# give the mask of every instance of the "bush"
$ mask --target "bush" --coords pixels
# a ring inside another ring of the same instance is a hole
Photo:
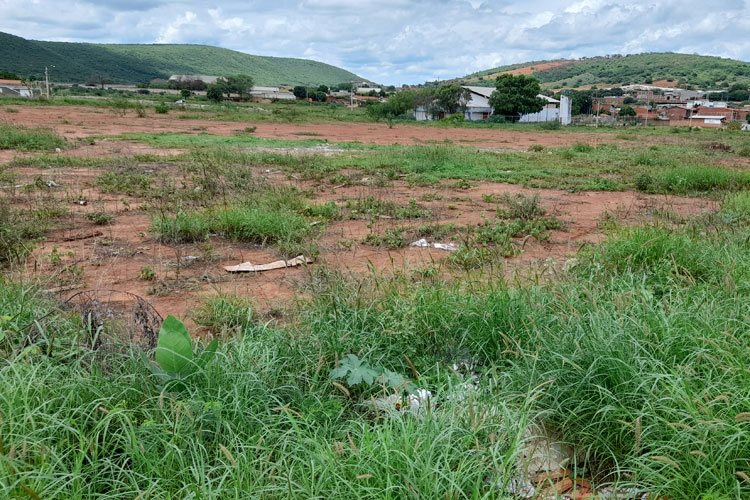
[[[651,175],[647,174],[641,174],[636,178],[635,183],[636,187],[639,191],[646,192],[652,192],[655,188],[655,179]]]
[[[102,211],[95,211],[85,215],[86,218],[98,225],[105,225],[109,224],[113,222],[115,217],[112,215]]]
[[[169,106],[165,103],[164,102],[157,104],[155,107],[155,112],[159,114],[167,114],[169,111]]]
[[[529,152],[541,152],[545,150],[544,146],[539,144],[532,144],[528,149]]]
[[[589,153],[595,150],[594,149],[594,148],[588,144],[579,142],[575,143],[572,147],[573,152],[583,153]]]

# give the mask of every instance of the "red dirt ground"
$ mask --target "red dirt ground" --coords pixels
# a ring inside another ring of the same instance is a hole
[[[102,194],[90,186],[102,171],[95,168],[63,168],[47,169],[15,168],[19,183],[30,182],[37,176],[60,183],[71,212],[38,248],[27,264],[27,272],[54,276],[65,265],[82,266],[82,280],[89,288],[107,288],[130,292],[148,298],[162,315],[171,314],[184,318],[207,296],[222,292],[252,297],[260,310],[268,312],[291,307],[294,298],[306,296],[298,285],[309,280],[316,268],[323,264],[346,273],[365,274],[373,267],[382,272],[412,271],[439,262],[450,254],[442,250],[409,247],[395,250],[373,247],[362,243],[368,232],[381,232],[399,226],[454,223],[458,226],[479,225],[485,218],[492,219],[497,205],[484,201],[483,195],[510,193],[541,194],[543,207],[565,222],[565,229],[554,231],[547,242],[527,241],[521,254],[497,264],[509,277],[516,268],[541,273],[557,270],[585,244],[598,242],[604,237],[597,225],[605,212],[614,215],[622,222],[631,223],[648,218],[656,208],[668,209],[682,215],[697,214],[711,207],[712,203],[703,199],[653,196],[630,192],[576,192],[529,189],[510,184],[484,183],[469,189],[435,188],[414,188],[399,180],[387,187],[351,186],[336,189],[310,181],[288,181],[283,173],[267,173],[257,168],[256,176],[264,176],[273,184],[292,183],[301,189],[315,188],[317,202],[359,199],[371,195],[377,199],[394,201],[402,204],[426,194],[434,194],[443,199],[418,202],[434,212],[431,220],[405,221],[381,219],[368,226],[368,220],[345,220],[332,222],[317,239],[321,253],[316,263],[310,266],[254,274],[229,274],[222,267],[248,261],[258,264],[279,259],[273,248],[237,243],[212,237],[212,255],[207,255],[206,249],[194,244],[173,246],[160,244],[149,234],[150,216],[137,208],[147,200],[119,195]],[[170,286],[167,294],[153,293],[156,283],[137,278],[146,265]],[[81,216],[99,209],[117,216],[110,226],[97,226]],[[63,263],[53,265],[49,255],[55,248]],[[99,236],[65,242],[70,237],[90,235],[101,231]],[[149,164],[149,168],[168,169],[174,167]],[[446,273],[461,276],[457,271],[445,269]],[[75,202],[79,199],[87,200],[85,207]]]
[[[683,215],[696,214],[714,207],[709,200],[645,195],[631,192],[576,192],[528,189],[515,185],[485,182],[466,190],[444,187],[414,188],[399,180],[384,188],[360,185],[334,188],[317,182],[289,180],[284,173],[269,173],[263,168],[255,169],[256,178],[264,177],[272,184],[290,184],[315,191],[317,202],[333,201],[338,202],[370,196],[405,204],[414,199],[434,213],[430,220],[398,221],[382,218],[369,225],[367,220],[344,220],[331,223],[316,240],[321,252],[318,260],[311,266],[254,274],[228,274],[222,267],[248,261],[258,265],[279,259],[272,248],[233,242],[213,237],[211,250],[197,245],[166,246],[155,241],[149,232],[150,216],[138,208],[148,200],[115,194],[105,194],[92,187],[102,168],[14,168],[18,184],[32,183],[37,176],[61,184],[47,192],[36,192],[22,203],[51,203],[52,196],[70,210],[28,261],[25,273],[51,277],[50,288],[60,287],[63,266],[80,266],[80,282],[91,288],[109,288],[134,293],[150,300],[160,314],[189,318],[193,308],[220,291],[253,298],[260,310],[271,314],[294,306],[294,298],[307,296],[304,285],[322,265],[361,276],[373,267],[381,272],[409,271],[440,263],[449,253],[438,249],[410,247],[394,250],[373,247],[362,243],[368,232],[382,232],[397,226],[453,223],[458,226],[479,225],[485,218],[492,219],[497,205],[484,201],[483,195],[510,193],[540,194],[544,208],[565,222],[564,230],[553,231],[548,241],[527,240],[520,255],[497,263],[506,277],[518,270],[541,274],[557,270],[584,245],[602,240],[603,236],[597,225],[606,212],[627,224],[649,219],[658,207]],[[491,148],[527,149],[530,144],[561,146],[576,142],[612,142],[612,134],[576,134],[479,129],[400,126],[389,130],[386,125],[354,123],[296,124],[258,123],[255,136],[299,139],[299,131],[313,131],[330,141],[411,144],[445,140]],[[94,108],[18,106],[19,111],[6,118],[16,124],[51,127],[68,138],[81,138],[96,134],[118,134],[124,132],[167,132],[229,134],[245,128],[248,123],[181,120],[174,116],[150,115],[146,118],[114,115],[112,111]],[[161,150],[133,142],[104,139],[92,144],[83,140],[60,154],[93,157],[131,156],[135,154],[172,155],[179,150]],[[116,216],[111,226],[96,226],[82,215],[100,209]],[[142,268],[148,265],[169,289],[159,289],[157,283],[137,278]],[[142,164],[158,173],[177,174],[175,164]],[[11,160],[16,153],[0,151],[0,165]],[[65,242],[72,236],[86,236],[99,231],[101,235]],[[420,196],[434,194],[435,201],[420,201]],[[443,273],[462,278],[456,270],[443,269]],[[60,263],[49,257],[53,251],[60,256]],[[78,205],[78,199],[86,199],[87,205]],[[648,138],[665,142],[671,138]]]
[[[257,137],[298,140],[306,134],[314,133],[316,139],[326,139],[330,142],[348,142],[357,141],[367,144],[389,145],[396,143],[405,145],[443,143],[488,148],[526,150],[532,143],[550,147],[564,147],[576,142],[584,142],[594,145],[602,143],[618,143],[627,145],[628,141],[617,140],[616,134],[597,133],[593,134],[578,133],[574,134],[556,132],[530,133],[525,131],[467,128],[448,128],[414,125],[397,125],[391,129],[385,124],[375,123],[276,123],[259,122],[251,124],[257,127],[253,135]],[[168,133],[228,135],[244,130],[250,122],[231,122],[179,119],[176,114],[161,115],[151,114],[144,118],[139,118],[132,112],[122,114],[106,108],[61,106],[18,106],[18,112],[3,118],[13,124],[38,127],[49,127],[68,139],[81,139],[96,135],[115,135],[125,133]]]

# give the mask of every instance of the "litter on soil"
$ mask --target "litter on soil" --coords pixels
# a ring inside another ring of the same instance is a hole
[[[411,243],[410,246],[415,247],[430,247],[442,250],[449,251],[456,251],[459,249],[455,246],[450,244],[436,243],[438,242],[432,243],[429,242],[425,239],[421,239]]]
[[[272,262],[267,264],[255,265],[250,262],[246,262],[235,266],[225,266],[224,268],[226,271],[234,273],[239,272],[260,272],[280,269],[297,266],[314,262],[312,259],[308,258],[303,255],[300,255],[290,260],[281,260]]]

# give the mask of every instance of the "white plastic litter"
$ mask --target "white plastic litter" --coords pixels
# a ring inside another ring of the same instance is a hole
[[[250,262],[246,262],[235,266],[225,266],[224,269],[229,272],[260,272],[286,268],[312,263],[313,260],[302,255],[300,255],[295,258],[290,260],[281,260],[266,264],[259,265],[255,265]]]
[[[419,240],[411,243],[410,246],[417,247],[430,247],[442,250],[449,251],[456,251],[459,249],[455,246],[450,244],[436,243],[431,243],[424,239]]]
[[[404,398],[400,395],[396,394],[372,400],[374,404],[378,409],[384,410],[401,411],[408,411],[416,416],[427,408],[428,402],[432,397],[432,393],[424,389],[420,389],[414,394],[409,394],[408,398]]]

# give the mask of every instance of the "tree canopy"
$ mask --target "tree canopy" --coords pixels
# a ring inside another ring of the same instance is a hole
[[[493,108],[496,115],[506,116],[512,121],[516,121],[523,114],[534,113],[542,110],[546,102],[537,96],[542,92],[539,83],[535,78],[524,75],[515,76],[510,74],[504,74],[497,77],[495,85],[496,89],[491,95],[489,99],[489,104]]]
[[[216,83],[229,98],[231,94],[237,94],[241,99],[245,99],[249,98],[254,82],[253,78],[251,76],[242,74],[232,75],[223,78],[219,78]]]
[[[435,93],[435,104],[440,107],[442,111],[453,114],[464,108],[470,99],[470,92],[459,85],[453,85],[440,86]]]

